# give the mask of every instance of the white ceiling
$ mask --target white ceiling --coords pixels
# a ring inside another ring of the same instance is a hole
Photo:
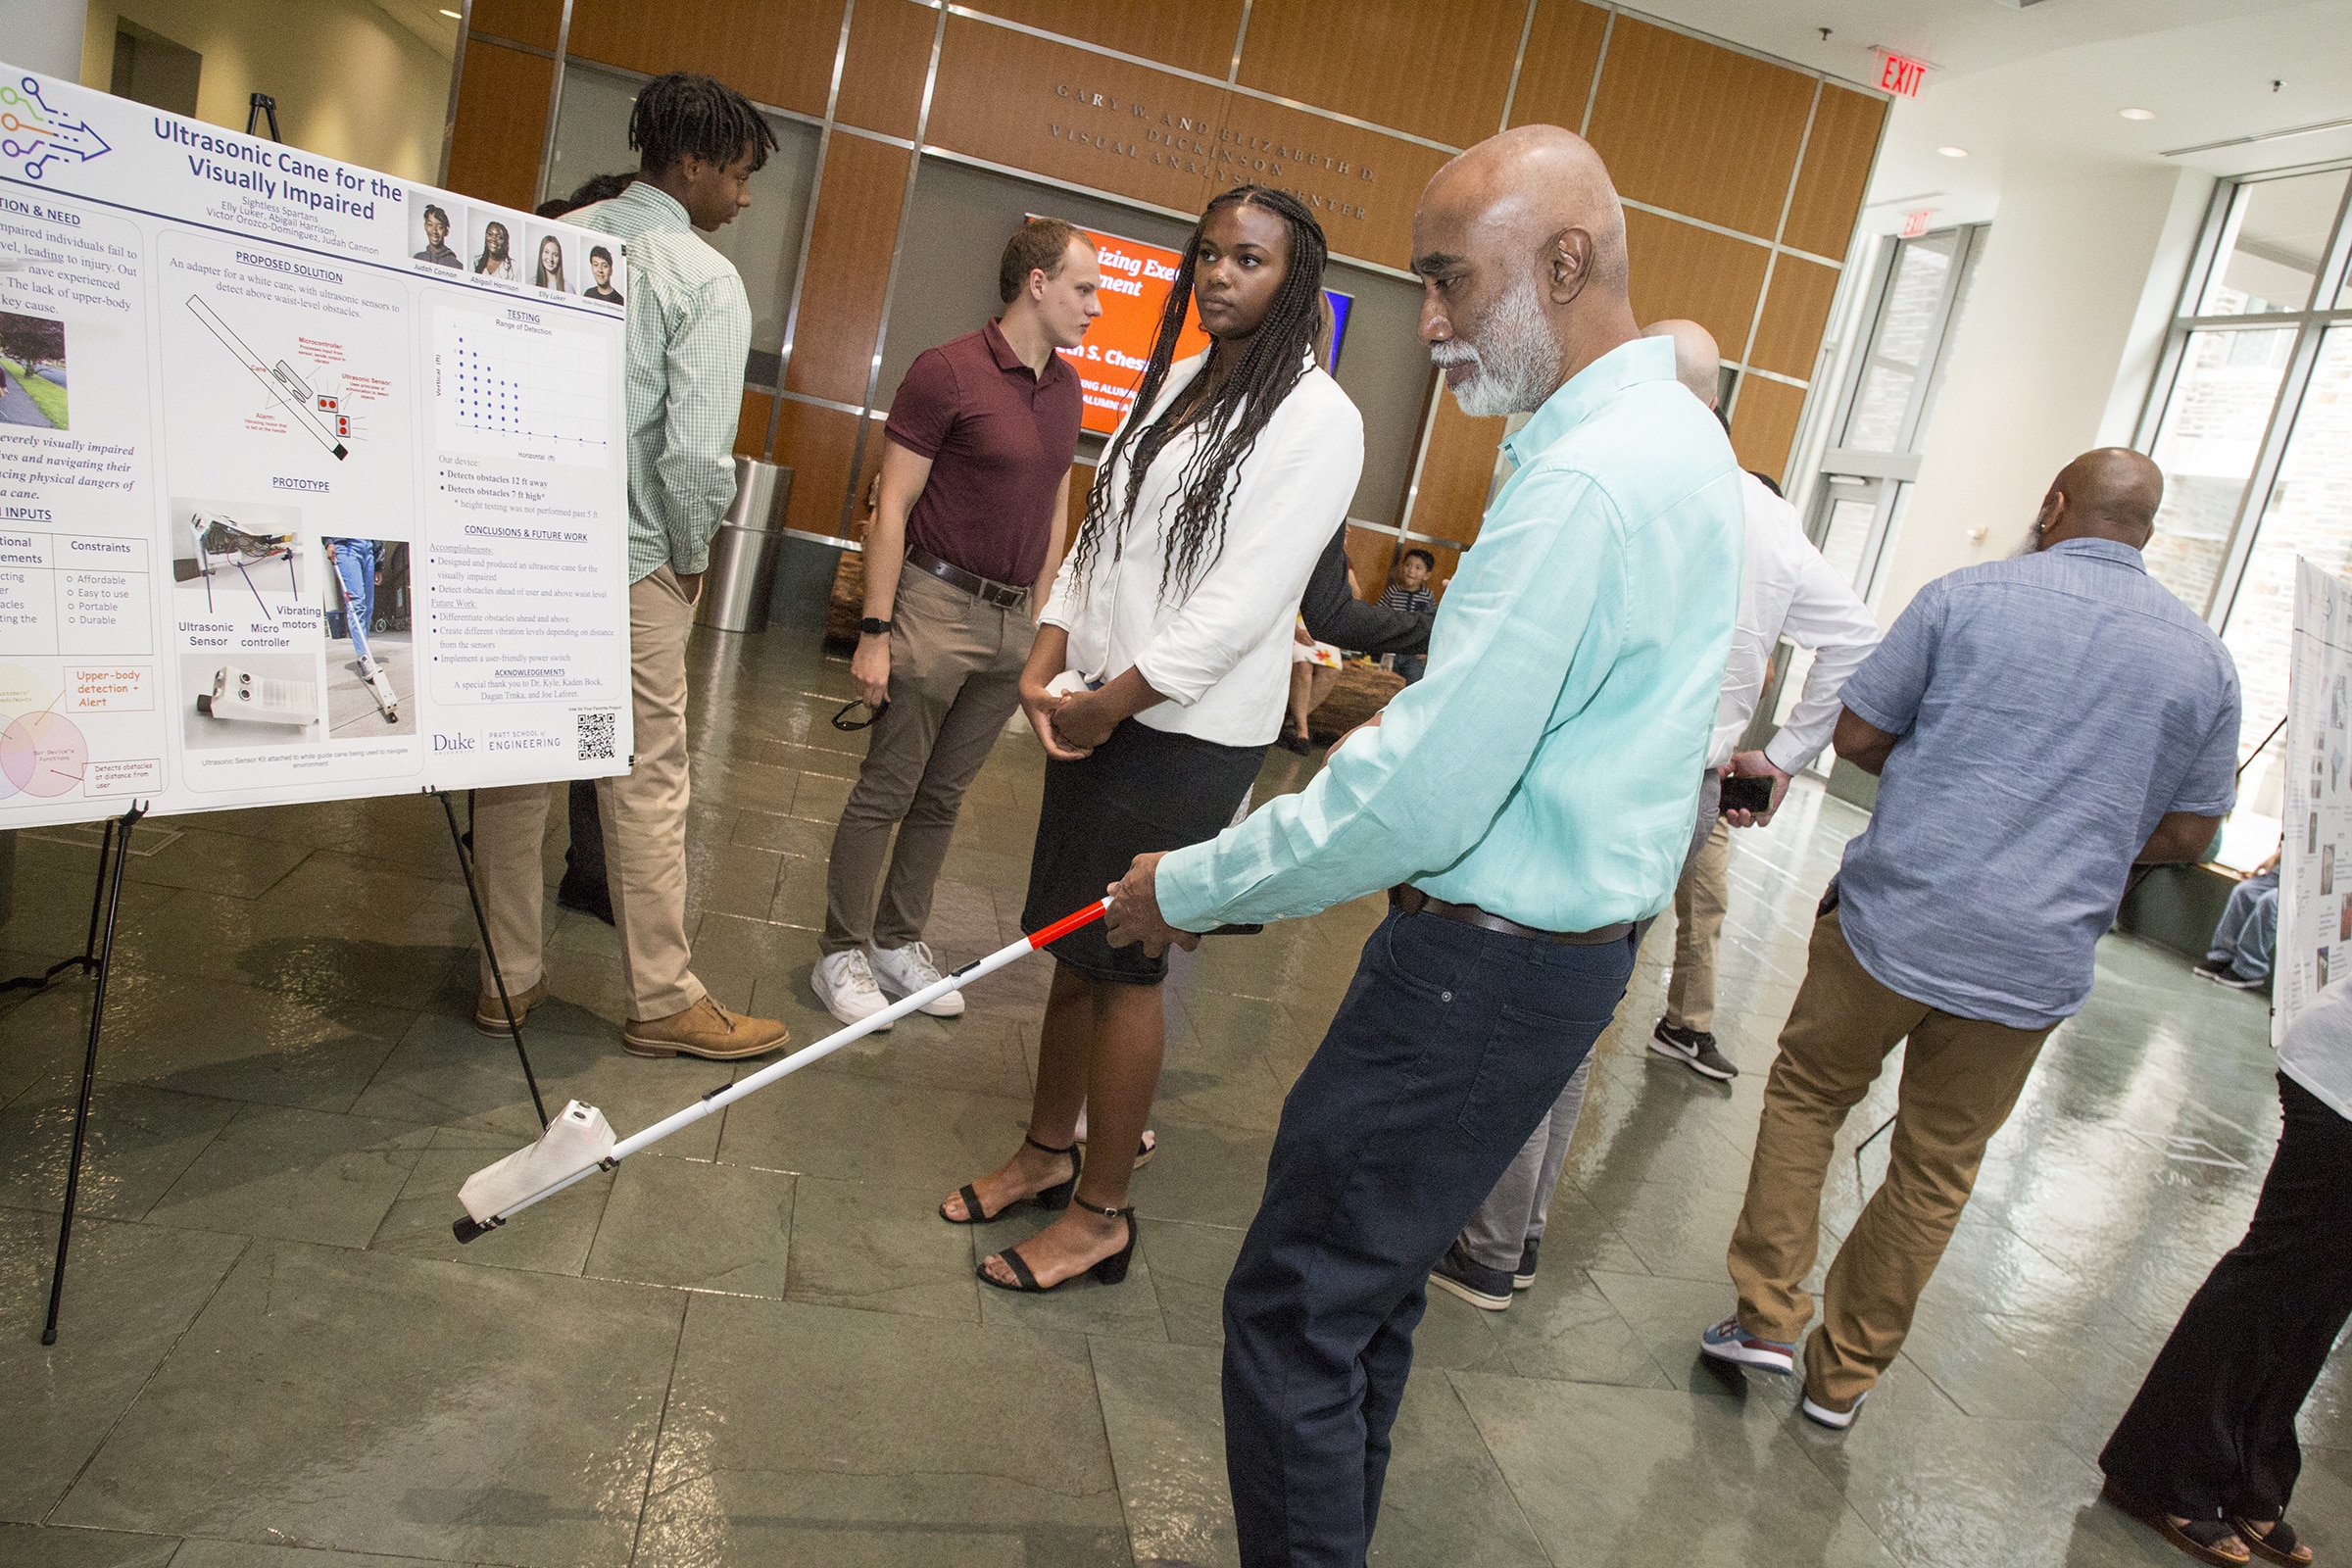
[[[1879,48],[1893,49],[1932,66],[1921,97],[1898,101],[1870,193],[1867,227],[1888,231],[1913,208],[1935,208],[1936,225],[1991,219],[2009,160],[2066,158],[2092,163],[2189,165],[2217,173],[2252,172],[2352,155],[2352,127],[2168,158],[2165,153],[2352,117],[2352,0],[2039,0],[2021,9],[2009,0],[1636,0],[1642,12],[1866,84],[1877,80]],[[2154,110],[2151,121],[2124,121],[2116,112],[2129,106]],[[1966,160],[1938,156],[1942,145],[1965,148]]]

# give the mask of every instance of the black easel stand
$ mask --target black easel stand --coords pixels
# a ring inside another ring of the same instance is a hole
[[[455,853],[463,871],[484,953],[487,957],[508,1029],[518,1055],[535,1109],[544,1130],[550,1123],[512,1004],[484,914],[466,839],[459,830],[449,793],[432,789],[442,803]]]
[[[96,976],[90,1011],[87,1045],[81,1073],[55,1264],[41,1343],[47,1347],[56,1344],[63,1285],[81,1165],[83,1161],[103,1015],[129,836],[133,826],[146,813],[144,805],[134,802],[122,816],[106,822],[89,934],[82,956],[64,960],[47,971],[50,978],[75,964]],[[99,917],[103,902],[103,929]]]

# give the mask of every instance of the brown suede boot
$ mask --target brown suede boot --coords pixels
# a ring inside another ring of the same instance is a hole
[[[684,1054],[717,1060],[744,1059],[771,1052],[789,1042],[789,1030],[782,1022],[732,1013],[706,997],[691,1007],[660,1019],[627,1021],[623,1030],[624,1048],[636,1056],[661,1057]]]
[[[493,1037],[506,1038],[509,1034],[506,1012],[495,990],[482,992],[478,997],[473,1021],[478,1030]],[[508,1001],[511,1004],[514,1023],[519,1028],[530,1010],[548,1000],[550,992],[544,973],[540,980],[525,992],[509,991]]]

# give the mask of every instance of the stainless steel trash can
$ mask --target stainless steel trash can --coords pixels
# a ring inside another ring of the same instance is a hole
[[[760,632],[766,627],[793,471],[790,467],[740,456],[736,458],[737,493],[713,536],[695,618],[698,623],[732,632]]]

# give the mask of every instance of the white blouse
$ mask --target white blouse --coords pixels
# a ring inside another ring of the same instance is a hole
[[[1177,514],[1181,474],[1202,432],[1198,425],[1170,440],[1148,470],[1115,560],[1109,539],[1101,540],[1085,579],[1077,578],[1075,549],[1065,555],[1041,619],[1069,633],[1069,666],[1090,681],[1112,679],[1132,667],[1167,699],[1136,715],[1146,725],[1229,746],[1265,746],[1278,735],[1287,705],[1296,612],[1311,570],[1352,502],[1364,456],[1361,416],[1331,375],[1312,366],[1279,406],[1233,476],[1233,498],[1219,557],[1180,600],[1161,596],[1165,531]],[[1147,413],[1130,408],[1128,421],[1158,416],[1205,366],[1206,353],[1173,365],[1157,403]],[[1124,498],[1130,455],[1122,453],[1108,479],[1114,503]]]

